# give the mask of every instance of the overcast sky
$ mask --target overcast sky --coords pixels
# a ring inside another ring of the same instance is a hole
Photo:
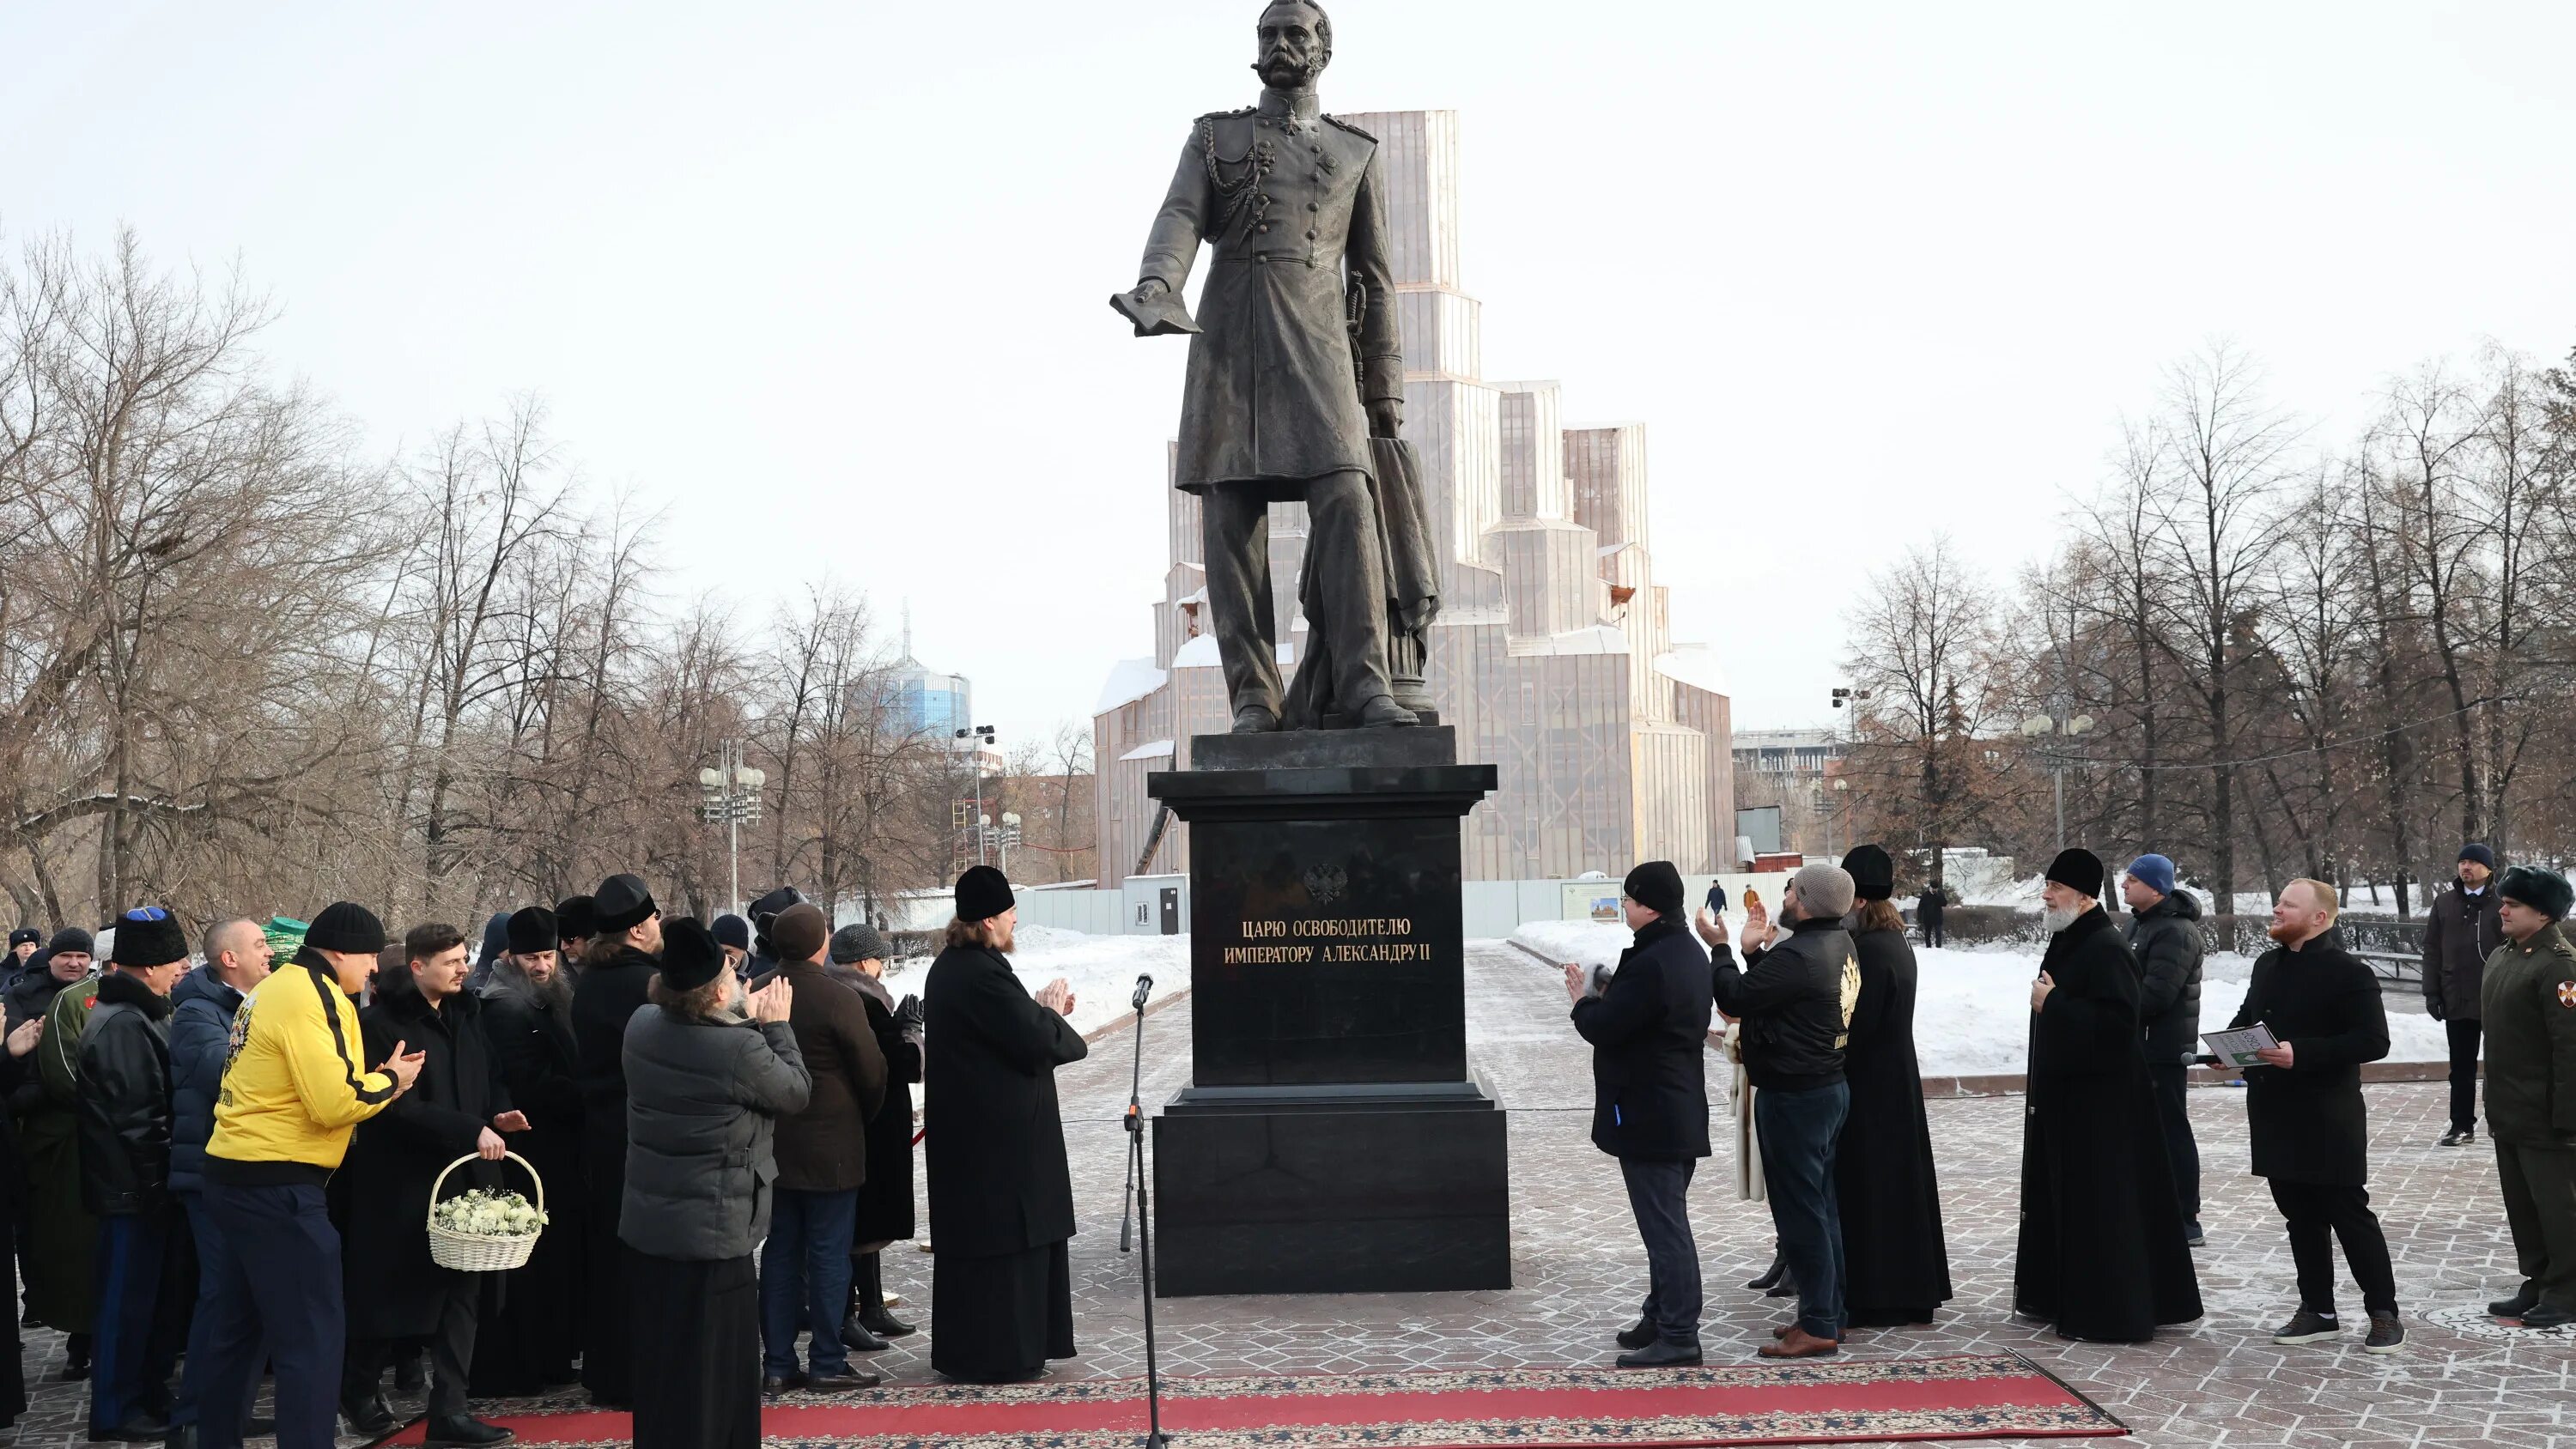
[[[1163,445],[1176,426],[1183,344],[1135,341],[1104,300],[1133,281],[1147,223],[1193,116],[1250,102],[1253,0],[905,4],[16,4],[0,7],[0,230],[8,244],[63,229],[98,247],[125,221],[167,262],[241,263],[285,309],[265,345],[395,450],[532,389],[592,481],[664,510],[673,599],[719,590],[752,622],[826,572],[914,615],[919,656],[975,678],[979,715],[1017,737],[1086,715],[1114,659],[1146,652],[1164,550]],[[1740,729],[1827,719],[1846,599],[1866,573],[1943,528],[2000,577],[2045,549],[2070,499],[2096,488],[2121,415],[2148,406],[2164,364],[2223,334],[2269,362],[2274,395],[2338,437],[2359,423],[2388,375],[2490,339],[2545,357],[2576,345],[2575,4],[2531,3],[1714,3],[1338,0],[1328,110],[1457,109],[1464,119],[1465,287],[1484,302],[1486,375],[1563,380],[1569,421],[1647,423],[1656,557],[1681,638],[1714,644],[1732,676]]]

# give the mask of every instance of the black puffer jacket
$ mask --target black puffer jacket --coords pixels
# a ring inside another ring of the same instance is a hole
[[[1705,1078],[1706,1040],[1711,1018],[1710,966],[1700,945],[1676,920],[1658,919],[1636,933],[1602,995],[1575,1002],[1571,1015],[1576,1032],[1592,1045],[1596,1100],[1591,1136],[1596,1146],[1615,1157],[1651,1160],[1686,1160],[1710,1156],[1709,1109]]]
[[[2140,1011],[2146,1060],[2152,1065],[2177,1063],[2198,1052],[2199,1016],[2206,942],[2197,924],[2203,914],[2194,896],[2180,890],[2132,918],[2125,938],[2141,969]]]
[[[172,1090],[167,1036],[173,1005],[129,974],[110,970],[98,981],[98,1001],[83,1029],[78,1050],[80,1163],[83,1208],[94,1215],[136,1214],[156,1210],[168,1201],[172,1124]]]
[[[1858,991],[1857,952],[1838,918],[1799,921],[1767,950],[1753,953],[1740,975],[1730,948],[1718,947],[1712,969],[1716,1009],[1742,1022],[1743,1061],[1749,1082],[1762,1090],[1803,1091],[1843,1082],[1848,1010]]]
[[[774,1155],[775,1119],[807,1107],[813,1084],[788,1023],[757,1023],[730,1016],[710,1021],[658,1006],[636,1014],[628,1027],[623,1054],[628,1117],[628,1150],[619,1236],[639,1252],[676,1261],[721,1261],[748,1257],[767,1235],[777,1171]]]

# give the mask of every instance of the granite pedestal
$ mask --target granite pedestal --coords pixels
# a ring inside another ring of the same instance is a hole
[[[1494,766],[1457,764],[1453,730],[1425,728],[1204,736],[1192,741],[1193,770],[1151,774],[1147,791],[1191,826],[1193,1081],[1154,1119],[1157,1292],[1164,1296],[1247,1293],[1471,1290],[1510,1287],[1507,1121],[1499,1100],[1471,1071],[1465,1053],[1460,819],[1497,784]]]

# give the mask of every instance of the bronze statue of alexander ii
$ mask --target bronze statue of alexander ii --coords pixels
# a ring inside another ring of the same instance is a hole
[[[1437,607],[1416,483],[1400,436],[1405,382],[1388,240],[1387,187],[1375,137],[1320,112],[1315,85],[1332,55],[1330,19],[1312,0],[1274,0],[1259,19],[1257,71],[1265,87],[1257,107],[1199,117],[1150,234],[1136,287],[1112,299],[1140,336],[1192,332],[1180,431],[1177,484],[1202,496],[1208,618],[1220,652],[1237,734],[1325,726],[1391,727],[1420,723],[1397,686],[1418,704],[1422,630]],[[1305,502],[1311,525],[1299,596],[1309,629],[1294,691],[1282,690],[1268,555],[1268,506],[1275,502]],[[1194,323],[1179,297],[1202,242],[1212,245],[1211,270]],[[1390,633],[1400,662],[1390,677]]]

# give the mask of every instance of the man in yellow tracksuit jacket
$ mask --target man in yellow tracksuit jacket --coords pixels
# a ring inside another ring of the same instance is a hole
[[[200,1244],[202,1295],[190,1333],[186,1395],[197,1422],[176,1428],[172,1441],[213,1449],[237,1449],[264,1353],[275,1365],[277,1438],[280,1449],[332,1449],[345,1334],[340,1239],[326,1215],[324,1185],[343,1159],[353,1126],[383,1111],[419,1074],[422,1057],[396,1044],[387,1062],[366,1070],[354,994],[363,987],[387,936],[375,914],[344,901],[316,915],[301,951],[247,995],[235,1015],[204,1173],[203,1207],[215,1233]]]

